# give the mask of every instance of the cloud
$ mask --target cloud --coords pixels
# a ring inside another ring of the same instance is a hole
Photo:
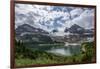
[[[28,4],[16,4],[15,7],[15,25],[16,29],[19,25],[25,24],[29,24],[35,27],[43,29],[49,32],[50,32],[54,29],[58,29],[59,33],[58,31],[58,35],[60,32],[64,34],[64,31],[67,26],[68,28],[72,26],[73,24],[77,24],[85,28],[89,28],[93,27],[94,19],[94,11],[93,9],[78,7],[74,7],[58,6],[54,6],[40,5],[30,4],[32,5]]]
[[[81,26],[82,27],[87,28],[85,29],[93,28],[94,24],[94,11],[92,10],[84,10],[84,12],[80,14],[80,16],[73,19],[72,22],[77,24]]]
[[[70,12],[71,16],[71,18],[74,18],[79,16],[83,11],[83,9],[81,8],[78,8],[74,9]]]

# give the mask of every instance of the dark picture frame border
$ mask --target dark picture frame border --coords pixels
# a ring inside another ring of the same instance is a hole
[[[51,66],[55,66],[66,65],[70,65],[83,64],[91,64],[96,63],[96,6],[94,5],[85,5],[75,4],[71,4],[57,3],[41,2],[29,1],[17,1],[11,0],[10,3],[10,22],[11,20],[10,25],[10,67],[11,69],[18,68],[22,68],[35,67]],[[14,35],[15,35],[14,31],[15,27],[15,22],[14,24],[15,20],[15,5],[16,3],[21,4],[31,4],[44,5],[58,6],[66,6],[79,7],[93,8],[95,9],[95,13],[93,14],[95,14],[94,19],[94,43],[95,47],[94,45],[95,49],[95,52],[94,57],[95,55],[95,60],[92,62],[90,62],[86,63],[88,62],[78,63],[70,63],[64,64],[66,63],[60,64],[47,64],[43,65],[45,64],[41,65],[43,64],[39,65],[34,65],[22,66],[16,67],[15,64],[15,52],[14,54],[15,50],[14,47],[15,49],[14,44]]]

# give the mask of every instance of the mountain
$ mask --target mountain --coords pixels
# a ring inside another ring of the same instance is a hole
[[[16,31],[16,39],[18,40],[22,40],[24,42],[36,42],[34,43],[39,42],[52,42],[52,40],[49,35],[49,33],[39,28],[36,28],[27,24],[23,24],[23,25],[17,27],[15,31]]]
[[[22,40],[23,42],[27,42],[31,43],[29,42],[36,43],[45,43],[46,41],[46,43],[50,42],[48,43],[53,42],[51,38],[47,35],[41,34],[26,34],[22,36],[19,36],[19,40]]]
[[[42,29],[33,27],[33,26],[26,24],[24,24],[19,26],[15,29],[16,33],[16,38],[17,40],[21,40],[25,42],[30,42],[39,43],[43,42],[41,43],[47,42],[51,43],[55,41],[57,42],[72,41],[72,40],[68,40],[71,39],[73,39],[74,42],[75,41],[77,40],[75,39],[80,40],[80,38],[83,38],[83,36],[86,37],[93,37],[93,29],[85,29],[76,24],[73,25],[69,28],[67,28],[63,31],[67,34],[69,31],[70,35],[69,33],[67,37],[67,35],[59,36],[53,36],[53,34],[51,35],[50,36],[49,32],[45,31]],[[59,33],[60,34],[58,30],[56,29],[52,30],[52,31],[54,34]],[[74,34],[78,34],[79,35],[74,35]]]
[[[75,33],[80,34],[84,33],[85,29],[76,24],[73,25],[67,30],[71,33]]]
[[[68,28],[67,27],[64,31],[64,32],[68,32]]]
[[[75,24],[73,25],[69,28],[67,28],[63,31],[67,33],[69,31],[71,33],[83,34],[84,33],[93,33],[94,31],[94,29],[86,29],[82,27],[78,26],[80,25]]]
[[[39,28],[36,28],[28,24],[24,24],[17,27],[19,28],[16,28],[16,35],[20,35],[24,33],[40,33],[47,34],[49,33]]]
[[[58,31],[59,30],[56,29],[52,30],[53,33],[58,32]]]
[[[93,33],[95,31],[92,29],[85,29],[85,33]]]

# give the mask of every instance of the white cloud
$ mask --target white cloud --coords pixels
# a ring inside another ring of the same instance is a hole
[[[80,15],[83,11],[83,9],[79,8],[75,8],[77,9],[73,9],[70,13],[72,18],[76,18],[75,17]]]
[[[86,10],[78,17],[73,19],[72,22],[77,24],[81,26],[82,27],[87,28],[85,29],[92,28],[93,28],[94,24],[94,14],[93,10]]]
[[[25,23],[31,24],[32,26],[43,29],[50,32],[51,31],[54,29],[55,29],[54,21],[58,18],[61,18],[56,21],[58,25],[59,24],[63,25],[61,27],[57,27],[57,28],[59,31],[58,34],[61,35],[59,34],[61,31],[61,33],[63,32],[64,33],[65,28],[68,27],[68,28],[72,26],[73,24],[77,24],[85,28],[89,28],[93,26],[94,20],[93,22],[94,18],[93,20],[94,14],[94,10],[92,9],[84,8],[86,9],[80,8],[69,7],[72,9],[69,11],[65,11],[67,12],[62,11],[58,11],[52,10],[54,6],[37,5],[22,4],[16,4],[15,11],[15,16],[16,20],[15,21],[15,25],[16,27]],[[68,7],[62,7],[62,9],[68,9]],[[70,15],[71,17],[73,19],[70,19]],[[62,22],[63,21],[65,22]]]

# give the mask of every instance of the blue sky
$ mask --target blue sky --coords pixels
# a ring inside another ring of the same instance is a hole
[[[24,4],[16,4],[15,7],[15,25],[16,29],[19,25],[26,24],[30,24],[32,26],[43,29],[50,32],[51,31],[54,29],[58,29],[59,32],[63,32],[67,26],[68,28],[70,27],[74,24],[76,24],[84,28],[88,29],[93,28],[94,24],[94,9],[92,8],[75,7],[59,6],[54,6],[40,5]]]

